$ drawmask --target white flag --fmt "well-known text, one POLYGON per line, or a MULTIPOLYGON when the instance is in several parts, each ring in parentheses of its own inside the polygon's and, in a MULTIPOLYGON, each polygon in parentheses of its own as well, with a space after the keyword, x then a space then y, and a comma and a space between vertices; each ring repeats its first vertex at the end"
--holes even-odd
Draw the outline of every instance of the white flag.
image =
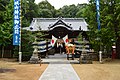
POLYGON ((52 48, 54 46, 57 39, 58 38, 55 38, 52 34, 52 38, 51 42, 52 48))
POLYGON ((68 43, 68 35, 64 36, 66 37, 63 37, 63 38, 64 41, 66 46, 68 43))

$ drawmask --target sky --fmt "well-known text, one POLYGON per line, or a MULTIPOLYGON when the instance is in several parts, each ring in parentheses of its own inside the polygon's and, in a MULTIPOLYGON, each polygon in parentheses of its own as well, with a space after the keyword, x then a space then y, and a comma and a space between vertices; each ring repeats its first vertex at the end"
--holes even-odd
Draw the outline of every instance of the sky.
MULTIPOLYGON (((69 5, 73 4, 77 5, 79 3, 80 4, 84 3, 88 3, 88 0, 46 0, 57 9, 58 9, 64 6, 65 5, 69 5)), ((36 2, 37 4, 42 1, 45 1, 43 0, 35 0, 35 4, 36 2)))

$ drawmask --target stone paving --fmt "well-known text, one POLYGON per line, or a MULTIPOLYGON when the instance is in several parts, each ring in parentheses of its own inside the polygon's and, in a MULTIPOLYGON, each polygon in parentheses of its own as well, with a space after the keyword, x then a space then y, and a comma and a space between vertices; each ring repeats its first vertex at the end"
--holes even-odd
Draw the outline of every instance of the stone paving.
POLYGON ((61 62, 59 63, 67 63, 65 62, 69 63, 68 62, 70 63, 79 64, 79 63, 78 59, 73 60, 69 59, 71 60, 67 60, 67 55, 65 54, 56 54, 54 55, 49 55, 49 58, 46 58, 42 59, 42 63, 51 63, 52 62, 57 63, 61 62))
MULTIPOLYGON (((72 66, 68 60, 58 59, 60 60, 56 59, 57 60, 53 59, 55 60, 51 62, 50 63, 39 79, 40 80, 80 80, 78 76, 74 70, 72 66)), ((60 57, 59 54, 58 56, 60 57)))

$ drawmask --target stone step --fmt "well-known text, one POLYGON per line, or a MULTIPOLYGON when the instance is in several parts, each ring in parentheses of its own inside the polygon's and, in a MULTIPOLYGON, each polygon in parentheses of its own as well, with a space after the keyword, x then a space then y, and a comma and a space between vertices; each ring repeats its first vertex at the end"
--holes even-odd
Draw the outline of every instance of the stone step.
POLYGON ((67 55, 65 54, 55 54, 53 55, 49 55, 48 58, 52 58, 57 59, 61 58, 62 59, 67 57, 67 55))

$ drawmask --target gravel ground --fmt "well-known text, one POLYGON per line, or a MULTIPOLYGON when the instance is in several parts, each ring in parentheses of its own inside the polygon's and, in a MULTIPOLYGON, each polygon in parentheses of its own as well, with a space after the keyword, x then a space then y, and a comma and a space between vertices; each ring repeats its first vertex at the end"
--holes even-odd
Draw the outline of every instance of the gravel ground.
POLYGON ((120 60, 115 60, 107 62, 106 62, 102 64, 97 63, 99 62, 95 62, 92 64, 74 64, 72 65, 75 70, 80 78, 82 80, 120 80, 120 60))
POLYGON ((1 71, 0 76, 0 80, 38 80, 42 73, 43 73, 47 66, 47 64, 42 64, 42 66, 39 65, 41 64, 33 64, 23 63, 20 65, 19 66, 18 62, 13 62, 9 61, 9 62, 6 60, 0 60, 0 67, 2 71, 2 68, 4 72, 1 71), (10 71, 13 70, 15 71, 10 71))
MULTIPOLYGON (((73 67, 80 78, 82 80, 120 80, 120 60, 112 60, 114 61, 109 61, 102 63, 104 64, 99 64, 99 62, 93 62, 93 64, 72 64, 73 67)), ((0 58, 0 69, 2 69, 0 70, 5 69, 3 72, 1 71, 0 76, 0 80, 38 80, 41 75, 44 71, 48 65, 49 64, 42 64, 41 68, 39 64, 33 64, 23 63, 20 65, 19 66, 18 62, 12 61, 8 59, 9 60, 1 60, 0 58), (15 71, 10 71, 13 70, 15 71)))

